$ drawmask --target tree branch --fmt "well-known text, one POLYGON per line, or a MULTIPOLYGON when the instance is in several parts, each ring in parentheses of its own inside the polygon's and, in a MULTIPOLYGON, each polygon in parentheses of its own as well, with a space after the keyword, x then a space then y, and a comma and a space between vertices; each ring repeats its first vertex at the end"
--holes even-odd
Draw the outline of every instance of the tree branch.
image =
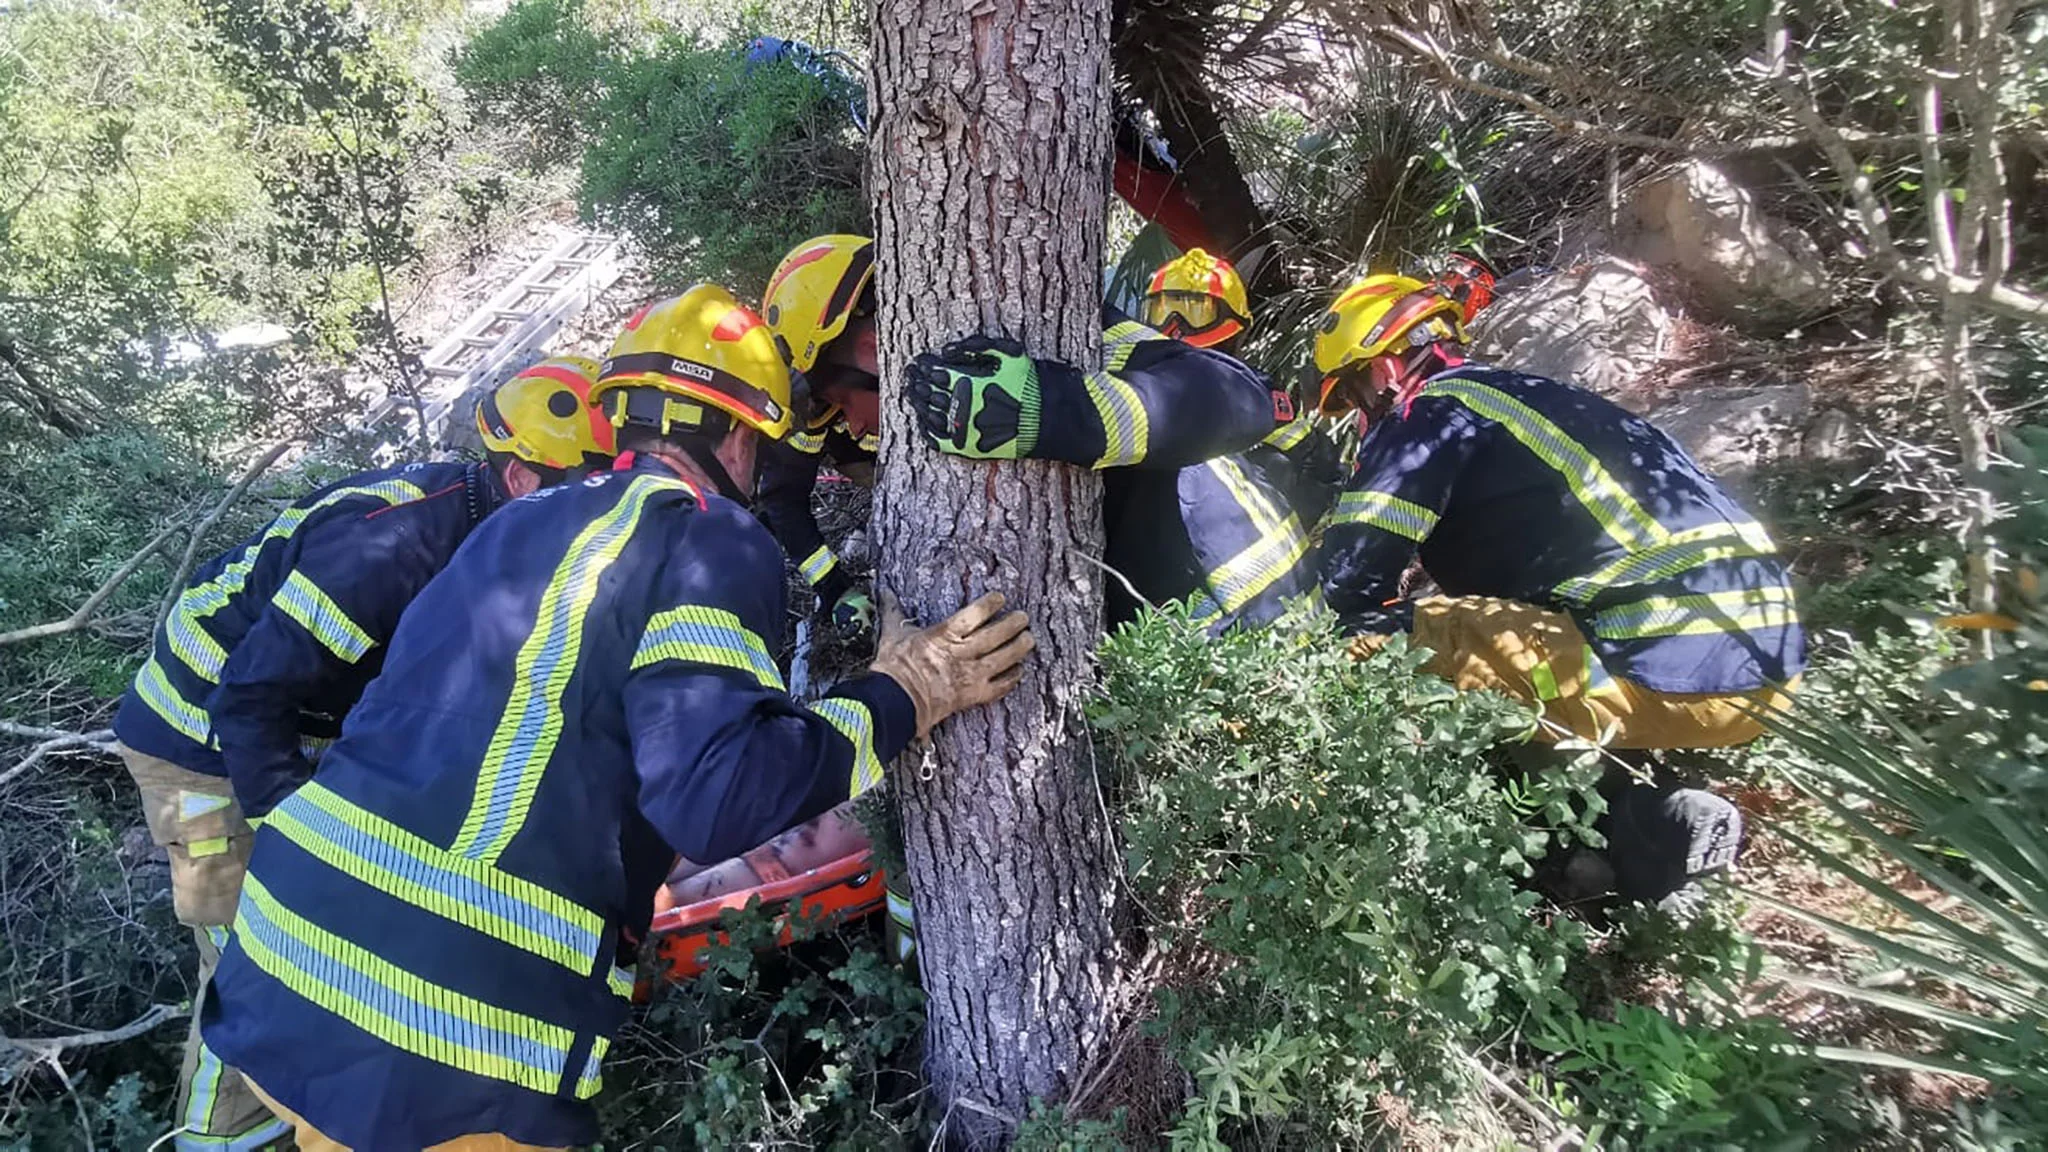
POLYGON ((222 499, 207 514, 192 531, 178 565, 171 577, 157 612, 152 632, 161 627, 196 562, 197 552, 207 534, 231 506, 238 501, 255 479, 270 467, 296 441, 288 439, 274 445, 244 470, 222 499))
POLYGON ((67 749, 86 748, 105 754, 117 754, 117 746, 111 729, 103 729, 88 733, 59 733, 44 739, 31 750, 24 759, 0 774, 0 789, 41 763, 50 753, 67 749))
POLYGON ((73 1049, 122 1042, 143 1034, 168 1021, 183 1018, 188 1014, 185 1010, 169 1004, 156 1004, 134 1020, 117 1028, 49 1038, 19 1038, 0 1035, 0 1042, 28 1055, 38 1062, 55 1063, 64 1053, 73 1049))
POLYGON ((179 525, 173 524, 164 529, 125 563, 67 618, 0 634, 0 646, 23 641, 70 633, 86 626, 101 607, 128 578, 178 530, 179 525))
POLYGON ((1975 296, 1982 310, 2030 323, 2048 323, 2048 300, 1989 279, 1944 271, 1923 260, 1911 258, 1897 248, 1890 231, 1886 210, 1876 197, 1870 178, 1849 148, 1841 132, 1823 117, 1810 96, 1789 78, 1786 60, 1788 39, 1783 20, 1782 0, 1770 6, 1765 17, 1764 69, 1766 81, 1822 151, 1848 191, 1869 240, 1875 264, 1890 275, 1938 293, 1975 296))

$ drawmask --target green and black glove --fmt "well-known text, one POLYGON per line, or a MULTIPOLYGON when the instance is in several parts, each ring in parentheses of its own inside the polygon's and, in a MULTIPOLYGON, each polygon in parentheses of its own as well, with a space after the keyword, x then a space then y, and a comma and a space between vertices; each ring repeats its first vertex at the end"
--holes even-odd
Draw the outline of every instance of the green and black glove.
POLYGON ((1017 341, 977 336, 950 343, 938 353, 915 356, 906 373, 906 394, 926 438, 941 452, 977 459, 1019 459, 1029 457, 1037 444, 1041 403, 1038 367, 1017 341))
POLYGON ((868 595, 856 588, 848 591, 839 597, 832 607, 832 618, 834 626, 842 635, 853 637, 865 635, 872 630, 876 615, 875 605, 868 595))

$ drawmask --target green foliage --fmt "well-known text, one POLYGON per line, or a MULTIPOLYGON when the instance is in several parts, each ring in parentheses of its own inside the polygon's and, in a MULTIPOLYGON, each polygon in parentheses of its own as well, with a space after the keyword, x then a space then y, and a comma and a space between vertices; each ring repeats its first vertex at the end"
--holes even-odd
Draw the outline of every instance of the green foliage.
POLYGON ((1842 848, 1785 828, 1780 832, 1825 868, 1861 889, 1891 914, 1896 926, 1869 927, 1773 900, 1781 909, 1866 949, 1918 978, 1903 988, 1878 990, 1817 975, 1801 975, 1800 982, 1915 1019, 1946 1038, 1946 1050, 1930 1053, 1841 1049, 1826 1054, 1863 1063, 1972 1072, 1998 1086, 1993 1108, 2018 1108, 2007 1119, 2030 1125, 2048 1121, 2027 1103, 2048 1093, 2048 838, 2048 770, 2042 767, 2048 698, 2041 690, 2048 616, 2035 574, 2048 551, 2048 473, 2041 468, 2042 434, 2027 432, 2007 446, 2016 466, 1994 477, 2013 512, 1996 531, 2020 570, 2000 602, 2001 617, 1970 622, 2002 628, 1996 656, 1928 679, 1920 695, 1898 686, 1846 716, 1810 702, 1772 728, 1794 753, 1779 769, 1838 821, 1850 843, 1842 848))
POLYGON ((1713 1148, 1756 1150, 1806 1148, 1827 1131, 1827 1118, 1817 1106, 1846 1090, 1849 1078, 1794 1041, 1781 1022, 1771 1017, 1744 1018, 1719 1026, 1677 1020, 1641 1005, 1621 1004, 1610 1022, 1572 1015, 1547 1016, 1528 1038, 1537 1049, 1554 1054, 1557 1071, 1569 1080, 1578 1095, 1581 1123, 1598 1124, 1612 1149, 1713 1148))
POLYGON ((726 912, 722 921, 731 943, 712 947, 709 970, 687 987, 663 987, 645 1016, 627 1029, 605 1064, 606 1090, 597 1100, 602 1130, 618 1140, 598 1146, 662 1150, 773 1145, 857 1149, 912 1147, 916 1108, 914 1064, 923 1025, 922 994, 911 978, 887 959, 872 936, 873 919, 838 934, 812 922, 798 922, 799 943, 781 951, 772 947, 778 924, 750 908, 726 912))
POLYGON ((483 118, 519 129, 535 164, 558 164, 580 155, 584 133, 602 95, 604 78, 620 48, 614 37, 595 30, 585 17, 583 0, 520 0, 495 22, 479 32, 458 52, 455 77, 483 118))
POLYGON ((587 213, 637 239, 664 281, 681 284, 695 278, 727 284, 745 298, 759 298, 775 265, 794 243, 817 233, 870 231, 861 181, 862 145, 835 85, 784 66, 746 66, 742 38, 713 45, 674 40, 619 64, 584 152, 581 195, 587 213))
POLYGON ((266 235, 268 260, 304 274, 299 282, 269 302, 289 313, 332 353, 375 356, 388 379, 416 400, 421 374, 417 350, 400 329, 392 309, 393 278, 420 261, 418 169, 446 153, 450 143, 441 111, 360 12, 344 4, 314 0, 199 0, 200 12, 215 37, 210 47, 223 74, 264 126, 262 180, 276 218, 266 235))
POLYGON ((1174 1137, 1191 1147, 1218 1147, 1231 1131, 1276 1124, 1286 1144, 1359 1143, 1378 1092, 1393 1091, 1427 1108, 1457 1096, 1466 1085, 1462 1049, 1514 1029, 1531 1010, 1571 1010, 1559 982, 1584 937, 1576 923, 1543 915, 1515 881, 1551 842, 1590 834, 1582 820, 1591 766, 1570 767, 1503 787, 1484 755, 1493 744, 1528 730, 1527 713, 1494 695, 1461 693, 1415 670, 1421 661, 1397 643, 1363 664, 1350 661, 1327 623, 1210 639, 1173 609, 1123 628, 1103 649, 1104 694, 1090 716, 1122 770, 1130 873, 1138 898, 1158 916, 1192 905, 1193 916, 1154 927, 1156 943, 1191 962, 1207 956, 1222 970, 1202 988, 1162 994, 1162 1025, 1175 1036, 1198 1089, 1174 1137))

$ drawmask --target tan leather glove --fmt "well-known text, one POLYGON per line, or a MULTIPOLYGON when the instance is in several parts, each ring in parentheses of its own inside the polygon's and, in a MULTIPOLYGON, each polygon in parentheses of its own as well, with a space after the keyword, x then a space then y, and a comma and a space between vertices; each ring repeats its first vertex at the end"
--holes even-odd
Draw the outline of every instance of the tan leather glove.
POLYGON ((989 592, 935 626, 920 628, 907 623, 894 597, 884 592, 881 626, 870 671, 888 676, 904 689, 916 708, 917 735, 922 738, 941 720, 963 710, 999 699, 1013 688, 1021 677, 1021 663, 1036 646, 1024 612, 1002 612, 1005 600, 1001 593, 989 592))

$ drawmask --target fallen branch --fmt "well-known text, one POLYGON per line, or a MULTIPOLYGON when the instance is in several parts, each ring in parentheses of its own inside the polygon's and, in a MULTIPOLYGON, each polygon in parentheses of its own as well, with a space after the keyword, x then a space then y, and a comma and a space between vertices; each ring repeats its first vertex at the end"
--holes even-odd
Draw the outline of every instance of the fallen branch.
POLYGON ((0 634, 0 645, 70 633, 86 626, 94 615, 124 582, 179 529, 174 523, 164 529, 125 563, 67 618, 0 634))
POLYGON ((30 1056, 36 1061, 54 1064, 64 1053, 73 1049, 122 1042, 143 1034, 170 1020, 185 1018, 186 1009, 167 1004, 156 1004, 134 1020, 117 1028, 49 1038, 20 1038, 0 1035, 0 1042, 30 1056))
MULTIPOLYGON (((87 748, 106 754, 117 754, 117 744, 111 729, 102 729, 88 733, 67 733, 50 730, 36 730, 53 733, 46 736, 19 762, 0 774, 0 789, 32 769, 52 753, 68 749, 87 748)), ((3 725, 8 729, 19 728, 14 725, 3 725)))
POLYGON ((225 495, 192 530, 185 549, 167 586, 165 595, 158 608, 152 633, 161 626, 180 593, 195 564, 198 550, 207 534, 231 506, 236 503, 254 481, 276 461, 295 441, 288 439, 273 446, 244 470, 225 495))

